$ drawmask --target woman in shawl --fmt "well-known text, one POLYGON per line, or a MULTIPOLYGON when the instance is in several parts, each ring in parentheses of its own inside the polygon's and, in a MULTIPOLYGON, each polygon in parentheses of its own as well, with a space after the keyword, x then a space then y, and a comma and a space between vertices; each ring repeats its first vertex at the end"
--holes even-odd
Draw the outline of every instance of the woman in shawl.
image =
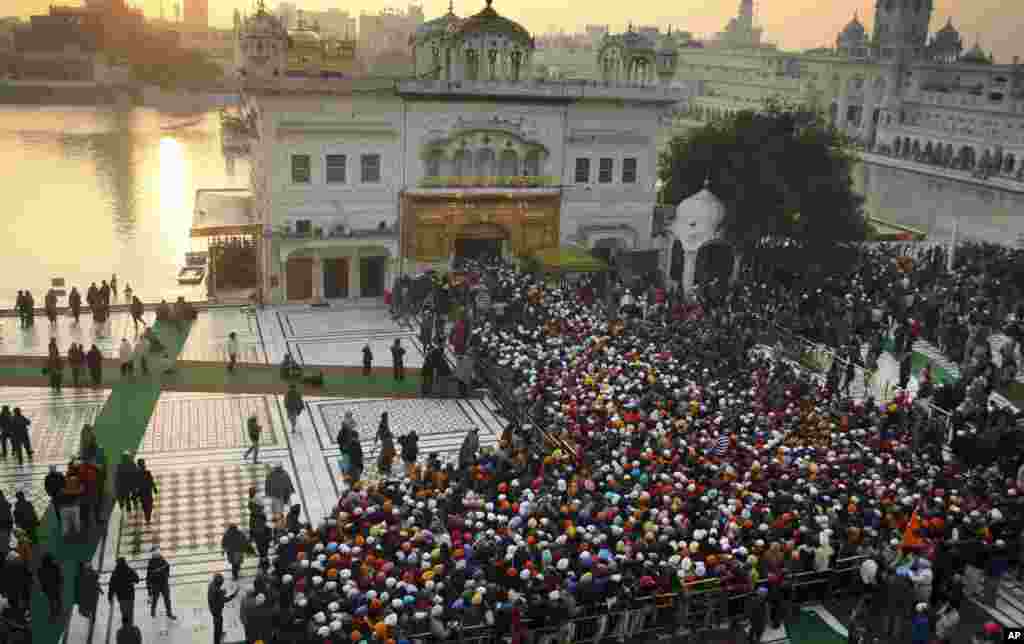
POLYGON ((103 594, 99 582, 99 573, 92 567, 90 562, 80 562, 75 591, 75 601, 78 605, 80 614, 84 617, 91 618, 95 615, 99 595, 103 594))

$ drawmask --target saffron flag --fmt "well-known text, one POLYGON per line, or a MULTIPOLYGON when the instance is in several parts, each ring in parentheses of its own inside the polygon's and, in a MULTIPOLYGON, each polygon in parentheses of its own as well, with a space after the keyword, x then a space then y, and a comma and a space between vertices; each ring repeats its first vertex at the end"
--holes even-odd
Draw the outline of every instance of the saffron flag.
POLYGON ((924 544, 923 540, 919 534, 922 524, 917 507, 915 509, 905 530, 903 535, 902 546, 905 549, 915 548, 924 544))

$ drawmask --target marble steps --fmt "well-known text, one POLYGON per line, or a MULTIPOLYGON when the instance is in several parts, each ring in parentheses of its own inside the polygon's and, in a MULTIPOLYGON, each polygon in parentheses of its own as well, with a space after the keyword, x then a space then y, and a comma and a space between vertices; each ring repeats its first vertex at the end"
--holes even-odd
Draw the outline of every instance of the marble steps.
POLYGON ((1017 628, 1024 627, 1024 586, 1019 582, 1009 578, 1009 574, 1002 579, 995 605, 990 605, 982 601, 981 597, 975 596, 971 598, 974 603, 987 612, 990 616, 1004 627, 1017 628))

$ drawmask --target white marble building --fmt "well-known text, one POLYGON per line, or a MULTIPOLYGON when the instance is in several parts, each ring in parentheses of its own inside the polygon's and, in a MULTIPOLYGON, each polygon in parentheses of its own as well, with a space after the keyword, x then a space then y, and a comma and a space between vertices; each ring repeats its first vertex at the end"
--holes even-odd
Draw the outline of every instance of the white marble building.
MULTIPOLYGON (((450 14, 423 24, 411 43, 418 79, 340 79, 276 74, 257 59, 246 60, 243 79, 245 108, 255 116, 258 140, 252 148, 254 206, 265 226, 264 287, 271 301, 380 296, 397 274, 448 262, 453 255, 495 252, 517 256, 566 243, 632 249, 650 249, 655 193, 657 136, 665 113, 686 96, 686 90, 659 82, 671 76, 673 57, 651 62, 657 66, 618 82, 564 83, 532 81, 527 74, 534 41, 522 27, 500 15, 488 4, 480 13, 465 19, 450 14)), ((272 33, 260 19, 260 34, 272 33)))

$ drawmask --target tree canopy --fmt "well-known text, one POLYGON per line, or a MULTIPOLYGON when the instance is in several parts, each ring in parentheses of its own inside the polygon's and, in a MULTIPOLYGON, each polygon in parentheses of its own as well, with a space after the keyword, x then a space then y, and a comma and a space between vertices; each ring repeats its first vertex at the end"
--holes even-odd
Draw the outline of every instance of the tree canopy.
POLYGON ((675 205, 699 190, 706 179, 710 180, 711 190, 725 205, 726 215, 719 233, 743 252, 754 249, 767 237, 790 240, 800 247, 822 251, 842 243, 864 240, 867 228, 862 209, 863 198, 854 192, 851 174, 853 160, 845 139, 811 110, 771 101, 762 112, 744 111, 733 117, 716 120, 671 140, 659 159, 662 203, 675 205))

